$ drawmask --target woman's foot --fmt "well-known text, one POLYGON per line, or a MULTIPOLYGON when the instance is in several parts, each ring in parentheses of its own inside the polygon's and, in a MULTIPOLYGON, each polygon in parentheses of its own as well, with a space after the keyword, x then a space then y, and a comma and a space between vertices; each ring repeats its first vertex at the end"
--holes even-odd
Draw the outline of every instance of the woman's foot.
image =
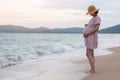
POLYGON ((95 74, 97 72, 93 70, 89 70, 91 71, 86 71, 85 73, 95 74))
POLYGON ((84 72, 86 73, 90 73, 92 71, 90 70, 88 71, 84 72))
POLYGON ((95 74, 96 72, 97 71, 92 71, 94 70, 90 71, 90 74, 95 74))

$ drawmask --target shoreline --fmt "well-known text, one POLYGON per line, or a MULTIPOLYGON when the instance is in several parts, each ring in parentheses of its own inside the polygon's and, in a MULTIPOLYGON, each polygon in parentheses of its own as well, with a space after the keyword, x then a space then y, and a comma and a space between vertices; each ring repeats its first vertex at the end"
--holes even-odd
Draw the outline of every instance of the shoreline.
POLYGON ((36 61, 21 64, 5 68, 6 69, 1 69, 0 72, 1 72, 0 75, 0 80, 81 80, 85 77, 89 75, 84 73, 87 69, 88 69, 89 65, 86 61, 87 58, 81 57, 81 55, 79 54, 73 55, 74 53, 78 53, 78 51, 74 51, 73 53, 72 51, 70 55, 69 53, 69 57, 67 53, 66 55, 59 57, 61 56, 57 57, 47 58, 40 59, 36 61))
POLYGON ((1 71, 0 76, 1 80, 9 80, 7 79, 14 80, 18 79, 21 80, 84 80, 82 79, 89 80, 119 80, 115 78, 116 79, 112 78, 112 79, 107 78, 103 79, 105 77, 112 76, 113 74, 116 75, 120 78, 120 71, 119 69, 120 65, 119 60, 120 62, 120 54, 116 54, 116 51, 119 52, 120 47, 116 47, 112 48, 107 49, 111 51, 112 51, 113 54, 107 55, 96 56, 96 69, 97 73, 92 75, 84 73, 87 70, 89 70, 89 64, 87 58, 88 57, 80 57, 80 55, 76 54, 77 55, 73 55, 71 54, 78 53, 79 53, 79 51, 71 52, 72 53, 68 55, 70 56, 66 56, 69 54, 67 54, 58 58, 55 57, 51 58, 40 59, 40 60, 27 63, 13 66, 3 69, 0 70, 1 71), (117 70, 110 71, 110 68, 113 67, 115 67, 110 63, 115 60, 109 59, 108 59, 109 57, 115 59, 119 59, 115 64, 119 64, 119 66, 118 65, 115 69, 117 70), (113 72, 115 73, 112 74, 112 72, 113 72), (109 69, 108 67, 109 65, 109 69), (117 55, 117 58, 116 57, 117 55), (105 63, 102 63, 103 62, 105 63), (110 66, 111 65, 113 66, 110 66))
POLYGON ((120 66, 120 61, 119 63, 120 59, 120 46, 116 47, 110 48, 107 49, 113 52, 111 53, 113 54, 108 55, 98 56, 96 56, 96 73, 94 74, 92 74, 83 79, 84 80, 119 80, 120 78, 120 68, 119 70, 120 66))

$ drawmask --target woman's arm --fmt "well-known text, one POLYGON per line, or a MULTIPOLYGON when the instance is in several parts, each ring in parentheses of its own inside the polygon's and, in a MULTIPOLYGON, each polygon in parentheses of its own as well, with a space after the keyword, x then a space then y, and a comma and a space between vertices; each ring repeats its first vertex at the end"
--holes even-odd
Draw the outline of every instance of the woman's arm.
POLYGON ((99 29, 100 24, 98 24, 96 25, 94 30, 88 33, 84 33, 84 36, 85 38, 92 34, 96 33, 99 29))

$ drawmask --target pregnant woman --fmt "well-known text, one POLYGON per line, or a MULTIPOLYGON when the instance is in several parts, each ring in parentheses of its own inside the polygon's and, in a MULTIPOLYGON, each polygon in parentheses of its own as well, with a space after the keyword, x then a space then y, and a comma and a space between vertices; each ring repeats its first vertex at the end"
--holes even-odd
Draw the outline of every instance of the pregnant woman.
POLYGON ((87 23, 89 24, 85 24, 85 27, 83 31, 83 36, 85 39, 86 53, 86 57, 87 55, 91 68, 90 72, 89 70, 88 73, 94 74, 96 72, 95 69, 95 60, 94 53, 94 49, 96 49, 98 45, 98 39, 97 32, 98 32, 101 20, 99 16, 98 15, 99 9, 96 9, 96 7, 92 5, 91 4, 88 8, 88 13, 86 13, 92 16, 92 19, 87 23))

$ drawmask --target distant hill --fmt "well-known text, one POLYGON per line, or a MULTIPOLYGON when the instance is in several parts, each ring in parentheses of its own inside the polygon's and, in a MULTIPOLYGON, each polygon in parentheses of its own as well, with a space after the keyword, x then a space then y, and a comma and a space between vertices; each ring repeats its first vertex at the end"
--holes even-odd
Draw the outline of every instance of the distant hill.
POLYGON ((120 24, 107 28, 100 30, 99 33, 120 33, 120 24))
POLYGON ((19 26, 11 25, 0 25, 0 32, 6 32, 7 33, 12 32, 16 33, 14 32, 22 32, 20 33, 25 32, 26 32, 30 30, 30 29, 23 26, 19 26))
MULTIPOLYGON (((57 28, 51 29, 43 27, 36 28, 30 29, 32 28, 27 28, 23 26, 11 25, 0 25, 0 33, 82 33, 83 32, 83 28, 76 27, 68 28, 57 28)), ((120 33, 120 24, 118 25, 116 25, 108 28, 102 29, 98 32, 101 33, 120 33)))
POLYGON ((5 33, 36 33, 49 32, 50 29, 42 27, 31 29, 32 28, 27 28, 23 26, 9 25, 0 25, 0 33, 4 32, 5 33))
POLYGON ((30 32, 33 33, 31 32, 36 33, 46 33, 50 32, 50 29, 48 28, 42 27, 38 27, 40 28, 35 28, 30 30, 29 32, 30 32))
POLYGON ((0 25, 0 33, 82 33, 83 29, 83 28, 74 27, 72 28, 57 28, 51 29, 43 27, 36 28, 30 29, 32 28, 27 28, 23 26, 9 25, 0 25))
POLYGON ((51 33, 82 33, 83 32, 83 28, 74 27, 72 28, 56 28, 51 30, 51 33))

